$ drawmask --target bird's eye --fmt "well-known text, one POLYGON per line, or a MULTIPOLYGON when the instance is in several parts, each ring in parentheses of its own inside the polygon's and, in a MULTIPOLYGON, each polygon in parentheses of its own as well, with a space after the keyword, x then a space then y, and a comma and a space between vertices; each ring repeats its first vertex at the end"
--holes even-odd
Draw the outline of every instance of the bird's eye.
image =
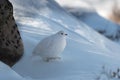
POLYGON ((60 34, 63 35, 63 33, 60 34))
POLYGON ((69 34, 64 34, 67 36, 69 34))

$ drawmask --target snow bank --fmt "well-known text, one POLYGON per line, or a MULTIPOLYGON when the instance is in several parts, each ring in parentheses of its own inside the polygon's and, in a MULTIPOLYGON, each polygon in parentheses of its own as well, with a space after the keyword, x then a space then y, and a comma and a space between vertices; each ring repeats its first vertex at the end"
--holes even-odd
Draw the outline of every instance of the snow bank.
MULTIPOLYGON (((82 21, 88 25, 90 27, 96 30, 100 33, 104 35, 105 36, 110 39, 118 42, 120 39, 120 25, 117 24, 111 21, 106 19, 103 17, 98 14, 101 14, 105 12, 101 11, 101 9, 110 13, 111 12, 109 12, 112 6, 112 3, 115 3, 112 1, 107 1, 109 0, 103 1, 105 2, 98 0, 92 1, 84 0, 86 1, 81 0, 80 2, 80 0, 72 1, 70 0, 70 2, 66 0, 67 1, 62 1, 56 0, 57 2, 63 6, 63 8, 66 8, 64 9, 73 15, 78 19, 81 21, 82 21), (86 5, 85 7, 84 5, 85 3, 86 5), (83 5, 81 5, 82 3, 83 5), (87 7, 88 6, 90 7, 87 7), (108 7, 105 7, 106 6, 108 7)), ((106 15, 108 16, 109 14, 107 13, 106 15)))
POLYGON ((96 74, 100 73, 101 67, 101 66, 106 65, 112 67, 115 65, 115 67, 119 66, 118 62, 119 62, 120 58, 119 60, 120 53, 119 55, 120 50, 120 46, 115 43, 112 42, 99 34, 82 22, 79 21, 73 16, 60 7, 55 1, 51 0, 35 0, 37 1, 31 0, 9 0, 13 3, 14 7, 14 11, 15 19, 16 19, 19 26, 23 40, 25 48, 25 53, 23 57, 12 69, 14 70, 23 77, 27 79, 40 80, 70 80, 93 80, 96 78, 96 74), (40 40, 47 36, 52 34, 55 33, 60 30, 64 30, 68 34, 67 41, 67 45, 64 51, 61 56, 62 56, 62 60, 54 61, 47 63, 43 61, 42 61, 40 57, 36 58, 35 57, 31 58, 31 53, 32 55, 33 50, 40 40))
POLYGON ((18 74, 14 71, 8 66, 1 62, 0 63, 0 79, 3 80, 26 80, 23 78, 18 74))

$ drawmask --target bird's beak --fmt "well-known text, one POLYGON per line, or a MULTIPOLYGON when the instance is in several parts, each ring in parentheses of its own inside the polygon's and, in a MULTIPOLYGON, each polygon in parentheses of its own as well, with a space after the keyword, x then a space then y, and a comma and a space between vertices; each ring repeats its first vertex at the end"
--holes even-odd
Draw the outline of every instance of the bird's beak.
POLYGON ((67 36, 69 34, 64 34, 67 36))

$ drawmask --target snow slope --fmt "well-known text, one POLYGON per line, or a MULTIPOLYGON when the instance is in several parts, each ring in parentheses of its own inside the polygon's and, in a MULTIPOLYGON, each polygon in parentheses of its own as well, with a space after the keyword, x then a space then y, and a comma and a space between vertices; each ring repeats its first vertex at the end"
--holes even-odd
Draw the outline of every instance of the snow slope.
POLYGON ((18 74, 9 67, 0 61, 0 79, 5 80, 26 80, 24 79, 18 74))
POLYGON ((108 38, 110 39, 118 42, 120 39, 120 25, 117 24, 111 21, 106 19, 100 15, 98 14, 103 14, 104 12, 105 11, 109 13, 106 13, 107 16, 110 15, 113 3, 115 2, 111 1, 107 1, 109 0, 104 1, 98 0, 91 1, 87 0, 83 1, 84 0, 67 1, 67 0, 65 1, 55 0, 58 1, 59 5, 60 3, 62 7, 63 6, 65 9, 66 10, 77 18, 81 21, 82 21, 87 24, 87 25, 91 27, 108 38), (102 11, 103 9, 104 11, 102 11))
POLYGON ((79 20, 82 21, 94 29, 108 38, 114 41, 117 41, 117 43, 120 39, 120 25, 117 24, 104 18, 101 16, 96 12, 88 12, 90 13, 85 13, 81 15, 77 18, 81 19, 79 20))
POLYGON ((26 79, 31 80, 95 80, 97 75, 100 73, 102 65, 103 66, 104 65, 108 66, 113 69, 119 66, 120 66, 118 62, 120 61, 119 57, 120 47, 119 45, 113 42, 112 42, 99 34, 82 22, 79 21, 73 16, 60 7, 55 1, 51 0, 35 0, 37 1, 31 0, 10 0, 13 4, 14 5, 14 9, 15 19, 16 19, 20 29, 24 44, 25 48, 25 53, 23 57, 12 69, 20 75, 26 79), (67 41, 67 45, 64 51, 61 56, 62 56, 62 59, 58 61, 52 61, 48 63, 47 63, 43 61, 38 57, 31 57, 33 50, 40 40, 47 36, 52 34, 63 29, 68 34, 67 41))
POLYGON ((112 8, 115 2, 116 1, 117 1, 119 5, 119 0, 74 0, 75 1, 71 0, 54 0, 57 2, 62 6, 65 7, 72 8, 76 9, 74 8, 83 8, 78 12, 85 11, 85 13, 87 8, 87 12, 93 10, 94 9, 95 10, 101 15, 107 18, 107 16, 108 18, 111 13, 112 9, 112 8))

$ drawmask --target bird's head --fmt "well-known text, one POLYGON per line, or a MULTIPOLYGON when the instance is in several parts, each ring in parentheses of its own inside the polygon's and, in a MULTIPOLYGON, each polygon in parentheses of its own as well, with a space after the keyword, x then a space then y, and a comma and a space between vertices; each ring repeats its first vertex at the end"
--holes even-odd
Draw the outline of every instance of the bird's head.
POLYGON ((68 33, 67 35, 64 31, 60 31, 56 33, 58 34, 56 35, 59 35, 65 37, 68 35, 68 33))

